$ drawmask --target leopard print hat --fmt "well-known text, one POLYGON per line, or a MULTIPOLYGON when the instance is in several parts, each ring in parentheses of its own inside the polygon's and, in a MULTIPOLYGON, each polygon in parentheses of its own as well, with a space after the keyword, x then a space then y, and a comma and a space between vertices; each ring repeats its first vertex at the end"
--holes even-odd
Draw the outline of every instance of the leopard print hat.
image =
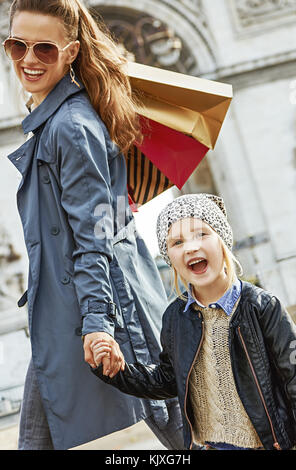
POLYGON ((214 195, 201 193, 199 194, 189 194, 178 197, 167 205, 160 213, 157 220, 157 236, 160 254, 169 266, 172 266, 167 253, 167 239, 170 228, 173 223, 179 220, 192 217, 197 218, 205 222, 218 233, 228 248, 232 251, 233 241, 233 235, 232 230, 227 220, 227 214, 223 199, 214 195))

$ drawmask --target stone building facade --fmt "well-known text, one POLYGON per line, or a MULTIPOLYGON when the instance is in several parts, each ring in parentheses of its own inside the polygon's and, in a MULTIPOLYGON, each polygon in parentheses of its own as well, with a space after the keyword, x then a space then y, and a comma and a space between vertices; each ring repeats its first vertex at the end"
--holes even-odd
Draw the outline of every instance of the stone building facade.
MULTIPOLYGON (((296 239, 294 235, 296 228, 296 51, 293 39, 296 34, 296 4, 294 0, 87 0, 88 6, 103 17, 113 33, 124 46, 131 60, 188 74, 233 84, 234 97, 215 150, 210 152, 182 190, 182 192, 213 192, 224 197, 235 240, 235 252, 242 264, 246 278, 257 279, 258 283, 278 296, 292 312, 296 303, 296 239)), ((26 112, 22 103, 21 94, 8 61, 2 51, 0 57, 0 277, 0 332, 3 345, 11 333, 25 326, 25 316, 15 310, 15 301, 26 283, 27 262, 21 228, 15 205, 15 194, 20 178, 5 156, 24 140, 19 124, 26 112)), ((1 0, 0 5, 0 39, 7 37, 7 10, 11 1, 1 0)))

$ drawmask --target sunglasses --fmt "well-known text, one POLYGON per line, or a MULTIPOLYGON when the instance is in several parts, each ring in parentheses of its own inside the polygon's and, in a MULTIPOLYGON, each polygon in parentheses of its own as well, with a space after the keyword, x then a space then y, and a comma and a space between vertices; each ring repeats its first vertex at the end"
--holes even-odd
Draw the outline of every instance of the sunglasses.
POLYGON ((30 46, 23 40, 11 38, 7 38, 2 44, 4 48, 6 54, 9 58, 14 61, 19 61, 23 59, 31 48, 35 56, 39 61, 46 65, 51 65, 56 63, 60 52, 64 52, 74 41, 71 42, 61 50, 56 44, 49 42, 37 42, 30 46))

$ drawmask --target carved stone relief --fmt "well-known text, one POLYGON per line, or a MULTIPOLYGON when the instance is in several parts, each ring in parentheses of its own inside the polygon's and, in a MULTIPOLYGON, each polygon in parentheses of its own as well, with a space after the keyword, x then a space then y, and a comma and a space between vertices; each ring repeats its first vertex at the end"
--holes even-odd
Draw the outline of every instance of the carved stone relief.
POLYGON ((202 0, 165 0, 163 1, 168 1, 169 3, 178 5, 179 4, 184 5, 184 7, 194 11, 197 13, 202 14, 203 11, 202 6, 202 0))
POLYGON ((97 10, 114 34, 134 56, 136 61, 149 65, 158 66, 183 73, 195 75, 211 74, 216 70, 215 41, 208 25, 205 13, 202 8, 202 0, 89 0, 88 5, 92 11, 97 10))
POLYGON ((158 19, 145 14, 121 10, 116 13, 113 9, 104 9, 99 11, 101 12, 106 23, 113 34, 125 50, 129 60, 145 64, 189 74, 192 69, 196 70, 197 65, 189 50, 175 31, 158 19))
POLYGON ((244 30, 251 28, 254 29, 258 24, 262 29, 262 25, 266 25, 267 28, 270 23, 274 24, 275 22, 280 25, 284 22, 291 21, 296 19, 296 4, 295 0, 230 0, 231 7, 236 17, 236 21, 239 29, 244 30))

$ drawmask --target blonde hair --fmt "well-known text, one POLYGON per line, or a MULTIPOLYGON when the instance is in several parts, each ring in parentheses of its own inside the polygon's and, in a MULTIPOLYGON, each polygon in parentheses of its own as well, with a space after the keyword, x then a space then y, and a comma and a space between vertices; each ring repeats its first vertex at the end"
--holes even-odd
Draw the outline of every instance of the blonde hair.
MULTIPOLYGON (((225 243, 220 236, 216 233, 220 240, 223 255, 224 263, 224 268, 228 279, 227 290, 233 285, 237 278, 237 276, 241 276, 243 274, 243 270, 241 265, 237 258, 234 255, 231 250, 227 247, 225 243)), ((173 276, 172 283, 172 290, 174 289, 177 294, 177 296, 183 300, 188 300, 182 293, 180 289, 179 283, 179 279, 187 291, 188 289, 188 285, 185 279, 180 276, 174 266, 172 265, 173 276)))
POLYGON ((127 60, 122 54, 102 21, 96 21, 80 0, 14 0, 11 6, 10 15, 10 31, 15 13, 23 11, 31 11, 56 17, 63 21, 65 32, 69 41, 80 40, 80 49, 77 57, 72 65, 75 72, 84 85, 94 108, 100 116, 108 130, 112 141, 116 143, 122 152, 126 153, 133 143, 141 142, 142 138, 139 120, 135 110, 135 103, 128 76, 123 70, 127 60))

